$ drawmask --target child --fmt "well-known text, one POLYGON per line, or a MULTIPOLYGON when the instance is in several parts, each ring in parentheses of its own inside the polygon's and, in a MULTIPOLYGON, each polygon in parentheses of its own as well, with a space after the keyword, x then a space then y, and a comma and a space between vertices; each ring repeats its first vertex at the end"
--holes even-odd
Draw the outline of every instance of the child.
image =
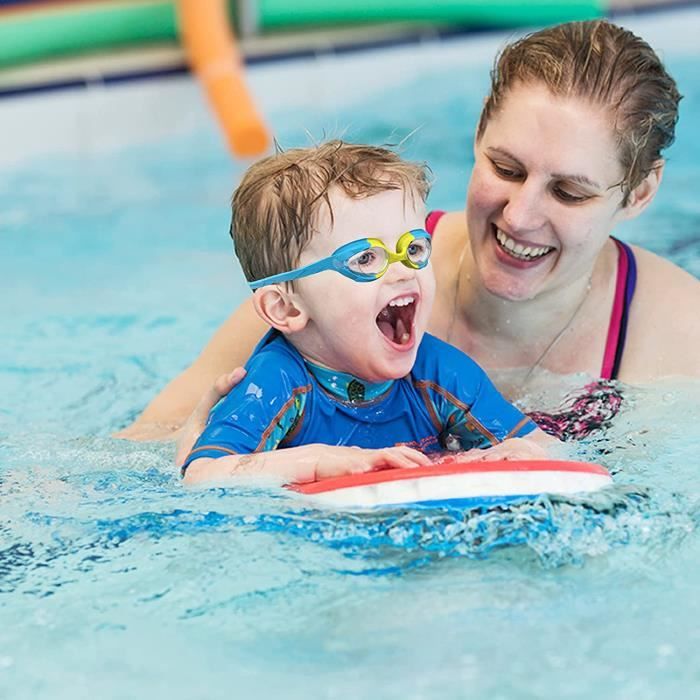
POLYGON ((187 482, 212 481, 254 473, 297 482, 383 467, 406 467, 430 464, 429 453, 490 447, 491 457, 544 457, 543 443, 550 439, 499 394, 482 370, 463 353, 425 332, 436 288, 430 264, 431 240, 423 229, 429 184, 424 166, 406 162, 389 150, 334 141, 313 148, 288 150, 252 165, 234 195, 231 232, 237 256, 253 291, 255 310, 273 329, 263 338, 246 365, 247 375, 212 411, 207 426, 184 462, 181 473, 187 482))

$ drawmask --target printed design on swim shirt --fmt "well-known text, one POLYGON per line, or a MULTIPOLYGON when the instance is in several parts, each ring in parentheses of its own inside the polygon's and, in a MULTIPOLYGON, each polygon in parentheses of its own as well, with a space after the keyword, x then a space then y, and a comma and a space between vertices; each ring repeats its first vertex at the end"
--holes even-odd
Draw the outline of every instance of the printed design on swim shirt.
POLYGON ((365 387, 363 383, 356 379, 353 379, 348 383, 347 388, 347 393, 348 399, 352 402, 361 402, 365 400, 365 387))
POLYGON ((291 439, 300 425, 300 419, 303 414, 307 396, 312 389, 311 384, 293 389, 291 398, 285 403, 263 434, 254 452, 270 451, 275 449, 286 439, 291 439))
POLYGON ((349 373, 343 372, 320 366, 308 360, 305 360, 306 365, 320 385, 324 389, 333 396, 341 400, 353 403, 359 403, 376 399, 390 390, 393 380, 376 383, 367 382, 349 373))
POLYGON ((456 449, 468 449, 481 446, 486 442, 490 445, 495 445, 500 441, 472 415, 470 408, 443 388, 428 380, 414 382, 424 399, 437 428, 444 435, 443 441, 448 449, 455 449, 455 442, 454 438, 458 438, 459 445, 456 449), (459 430, 460 425, 467 429, 459 431, 461 435, 451 432, 459 430))
POLYGON ((419 380, 413 382, 424 401, 434 423, 440 434, 440 441, 444 448, 453 451, 480 448, 492 446, 512 437, 523 437, 532 431, 535 426, 530 418, 516 412, 511 414, 508 410, 511 406, 498 393, 488 379, 489 390, 484 395, 490 398, 468 404, 443 387, 430 380, 419 380), (504 435, 503 429, 504 425, 497 418, 498 411, 504 412, 503 417, 508 416, 510 428, 504 435), (487 401, 491 401, 496 396, 504 403, 499 406, 488 407, 487 401), (475 414, 475 410, 481 414, 482 420, 475 414), (498 436, 494 432, 494 428, 498 428, 498 436))

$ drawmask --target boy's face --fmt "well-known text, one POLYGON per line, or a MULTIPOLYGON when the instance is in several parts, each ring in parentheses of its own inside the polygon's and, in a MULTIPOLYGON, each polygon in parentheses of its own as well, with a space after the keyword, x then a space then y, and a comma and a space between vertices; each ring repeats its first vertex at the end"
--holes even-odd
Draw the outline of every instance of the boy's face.
MULTIPOLYGON (((367 381, 375 382, 405 377, 413 367, 418 347, 426 328, 435 293, 435 283, 431 264, 416 271, 398 262, 391 265, 380 279, 369 282, 357 282, 332 271, 326 271, 296 281, 294 295, 310 317, 304 330, 289 336, 297 348, 311 361, 331 368, 350 373, 367 381)), ((337 187, 328 192, 335 219, 332 226, 327 207, 321 207, 316 234, 300 257, 299 266, 308 264, 330 255, 342 245, 366 237, 381 239, 390 250, 395 250, 397 242, 404 232, 425 226, 425 209, 420 197, 413 198, 402 190, 390 190, 364 199, 350 199, 337 187)))

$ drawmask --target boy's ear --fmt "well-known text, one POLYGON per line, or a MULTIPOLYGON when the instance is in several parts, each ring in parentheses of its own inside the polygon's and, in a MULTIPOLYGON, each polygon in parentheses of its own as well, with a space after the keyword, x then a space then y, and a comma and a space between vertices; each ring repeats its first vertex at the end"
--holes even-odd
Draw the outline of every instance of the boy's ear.
POLYGON ((653 168, 640 184, 630 193, 629 199, 624 209, 627 218, 634 218, 642 212, 651 202, 654 198, 658 190, 662 180, 665 165, 665 161, 662 159, 654 163, 653 168))
POLYGON ((259 316, 270 326, 284 333, 290 334, 302 330, 306 325, 309 319, 308 314, 296 295, 287 291, 283 285, 269 285, 260 288, 254 292, 253 297, 254 306, 259 316))

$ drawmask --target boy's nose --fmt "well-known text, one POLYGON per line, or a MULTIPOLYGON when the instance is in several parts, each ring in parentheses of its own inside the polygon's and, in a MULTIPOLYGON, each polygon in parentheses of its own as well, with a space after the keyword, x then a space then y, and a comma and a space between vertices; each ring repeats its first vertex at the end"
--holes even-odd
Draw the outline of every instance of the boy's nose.
POLYGON ((397 261, 389 265, 389 266, 384 276, 387 281, 393 282, 411 279, 415 276, 416 270, 397 261))

